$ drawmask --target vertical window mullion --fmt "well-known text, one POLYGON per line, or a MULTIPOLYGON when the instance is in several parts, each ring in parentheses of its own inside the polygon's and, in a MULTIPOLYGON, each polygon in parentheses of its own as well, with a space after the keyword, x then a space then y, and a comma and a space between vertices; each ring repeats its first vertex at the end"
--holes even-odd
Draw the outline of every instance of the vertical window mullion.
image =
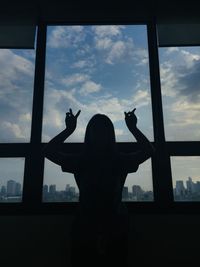
POLYGON ((40 22, 38 26, 37 37, 36 57, 35 66, 34 89, 33 99, 32 118, 31 137, 30 154, 26 157, 25 166, 24 183, 23 198, 24 204, 38 204, 41 202, 42 192, 43 177, 44 165, 44 159, 42 155, 42 149, 41 140, 42 130, 43 108, 44 90, 45 68, 46 41, 46 25, 40 22))
POLYGON ((155 201, 160 205, 169 205, 173 200, 173 192, 171 172, 170 164, 170 160, 169 156, 167 152, 165 139, 163 117, 161 89, 159 65, 158 49, 157 40, 156 23, 152 20, 148 25, 148 35, 149 57, 150 76, 151 86, 152 110, 153 114, 153 118, 154 136, 156 152, 152 160, 153 181, 154 189, 154 193, 155 201))

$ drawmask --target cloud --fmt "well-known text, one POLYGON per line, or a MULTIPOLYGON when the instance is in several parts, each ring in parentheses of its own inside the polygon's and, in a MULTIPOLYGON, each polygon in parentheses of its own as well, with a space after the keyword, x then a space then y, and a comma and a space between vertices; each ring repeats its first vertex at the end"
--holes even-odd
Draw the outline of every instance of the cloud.
POLYGON ((22 140, 26 138, 26 137, 23 130, 22 130, 18 124, 9 122, 7 121, 3 121, 1 125, 2 129, 5 134, 5 136, 9 135, 10 137, 14 139, 16 138, 18 139, 22 139, 22 140))
POLYGON ((74 86, 81 83, 85 82, 91 78, 86 74, 78 73, 74 73, 76 74, 69 75, 61 80, 61 82, 67 86, 74 86))
POLYGON ((150 91, 144 90, 138 89, 140 90, 137 90, 133 97, 133 100, 134 106, 139 108, 140 107, 145 106, 150 104, 151 98, 149 92, 150 91))
POLYGON ((127 48, 128 48, 126 43, 122 41, 118 41, 113 44, 111 49, 106 60, 107 63, 110 64, 114 64, 115 61, 121 58, 126 54, 127 50, 127 48))
POLYGON ((84 27, 82 26, 55 26, 57 27, 53 27, 48 36, 48 41, 47 39, 48 45, 49 47, 54 48, 67 48, 71 46, 77 47, 77 46, 80 42, 84 41, 85 37, 84 27))
POLYGON ((105 37, 107 38, 101 38, 103 39, 96 38, 95 42, 95 46, 97 50, 106 50, 111 49, 113 45, 113 41, 109 38, 105 37))
POLYGON ((93 26, 92 29, 96 35, 97 36, 101 38, 108 37, 108 36, 112 37, 121 35, 121 30, 125 28, 124 26, 116 25, 108 25, 104 26, 103 25, 99 26, 93 26))
POLYGON ((86 81, 81 87, 80 91, 78 92, 81 94, 86 96, 87 95, 91 93, 94 93, 100 91, 102 88, 101 84, 98 84, 92 81, 86 81))
MULTIPOLYGON (((31 124, 31 118, 32 100, 33 88, 34 66, 32 60, 28 59, 21 55, 20 51, 15 52, 12 50, 4 49, 6 50, 0 50, 0 65, 3 66, 0 70, 0 78, 1 82, 0 87, 0 102, 1 110, 0 114, 1 128, 1 135, 0 140, 3 142, 25 142, 29 141, 31 124)), ((30 51, 30 54, 34 54, 34 51, 30 51)), ((26 54, 28 54, 28 50, 26 54)))
POLYGON ((72 64, 72 68, 80 68, 80 69, 88 66, 88 62, 85 60, 80 60, 72 64))
POLYGON ((199 129, 200 123, 199 117, 200 111, 200 79, 199 75, 200 69, 200 56, 193 52, 195 50, 189 49, 187 50, 179 48, 172 52, 177 54, 172 56, 168 52, 162 55, 161 74, 162 87, 164 108, 165 124, 165 129, 168 140, 199 140, 200 133, 199 129))

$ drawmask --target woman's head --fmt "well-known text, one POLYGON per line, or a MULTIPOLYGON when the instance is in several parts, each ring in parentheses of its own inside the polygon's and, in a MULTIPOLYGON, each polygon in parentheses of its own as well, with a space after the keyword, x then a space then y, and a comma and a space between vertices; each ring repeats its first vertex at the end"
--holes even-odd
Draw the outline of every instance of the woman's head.
POLYGON ((88 124, 86 128, 85 139, 85 143, 87 150, 99 152, 106 152, 113 151, 115 147, 115 136, 114 127, 112 122, 106 115, 102 114, 95 114, 91 119, 88 124))

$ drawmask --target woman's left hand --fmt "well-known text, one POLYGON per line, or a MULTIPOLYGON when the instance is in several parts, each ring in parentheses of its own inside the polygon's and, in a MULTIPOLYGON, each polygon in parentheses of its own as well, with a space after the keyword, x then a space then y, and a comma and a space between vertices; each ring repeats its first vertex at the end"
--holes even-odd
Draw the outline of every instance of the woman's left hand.
POLYGON ((67 130, 71 132, 75 132, 74 131, 76 128, 77 123, 77 119, 80 114, 81 110, 78 111, 76 115, 74 115, 71 108, 70 107, 69 112, 66 113, 65 122, 67 130))

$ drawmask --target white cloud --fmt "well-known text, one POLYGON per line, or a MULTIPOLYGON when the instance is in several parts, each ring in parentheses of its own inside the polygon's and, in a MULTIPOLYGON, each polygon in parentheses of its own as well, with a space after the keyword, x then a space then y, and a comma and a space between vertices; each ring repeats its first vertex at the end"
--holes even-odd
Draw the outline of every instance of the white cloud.
POLYGON ((54 48, 66 48, 71 46, 75 46, 79 43, 83 41, 85 38, 84 27, 82 26, 54 26, 48 37, 48 46, 54 48))
POLYGON ((72 63, 72 68, 83 68, 87 66, 88 66, 88 62, 85 60, 80 60, 78 61, 73 64, 72 63))
POLYGON ((117 36, 121 34, 121 30, 125 27, 124 26, 114 25, 102 25, 100 26, 93 26, 92 28, 95 33, 98 37, 103 38, 109 36, 117 36))
POLYGON ((185 63, 184 66, 188 68, 191 68, 195 62, 195 61, 200 60, 200 55, 189 52, 183 49, 181 51, 181 56, 183 60, 183 63, 185 63))
POLYGON ((82 83, 88 80, 89 80, 90 77, 86 74, 79 73, 75 73, 75 74, 70 75, 62 79, 61 82, 67 86, 74 86, 78 84, 82 83))
POLYGON ((96 49, 101 50, 106 50, 112 48, 113 44, 113 42, 110 38, 106 37, 107 38, 101 38, 103 39, 96 38, 95 43, 95 45, 96 49))
MULTIPOLYGON (((0 66, 2 66, 0 70, 0 72, 1 88, 4 84, 7 88, 7 85, 11 85, 13 81, 20 80, 26 76, 33 76, 34 70, 34 66, 32 62, 23 57, 16 54, 10 50, 6 49, 1 49, 0 52, 0 66)), ((14 85, 12 85, 13 89, 14 85)))
POLYGON ((3 121, 5 122, 2 122, 1 126, 3 134, 4 132, 5 134, 5 140, 7 135, 8 136, 15 140, 16 138, 19 139, 25 139, 26 137, 24 133, 24 131, 25 130, 21 129, 20 125, 16 123, 12 123, 7 121, 3 121))
MULTIPOLYGON (((33 87, 34 68, 34 64, 28 59, 22 56, 24 54, 19 51, 16 53, 11 50, 6 49, 4 50, 0 50, 0 67, 1 65, 0 74, 0 101, 1 111, 0 115, 1 127, 1 135, 0 139, 6 142, 14 142, 18 141, 23 142, 29 140, 30 135, 31 121, 31 115, 33 87)), ((33 51, 29 53, 35 53, 33 51)))
POLYGON ((101 84, 98 84, 92 81, 86 81, 81 87, 80 92, 79 90, 80 94, 84 95, 88 95, 88 94, 97 92, 101 90, 102 88, 101 84))
POLYGON ((137 90, 135 94, 133 96, 133 100, 134 106, 138 108, 144 106, 149 105, 151 100, 149 92, 147 90, 143 90, 139 89, 140 90, 137 90))
POLYGON ((177 47, 170 47, 166 49, 166 53, 169 54, 176 52, 180 51, 179 50, 179 48, 177 47))
POLYGON ((111 49, 106 60, 107 63, 112 64, 117 60, 123 57, 127 51, 127 46, 125 42, 121 41, 118 41, 113 44, 111 49))

